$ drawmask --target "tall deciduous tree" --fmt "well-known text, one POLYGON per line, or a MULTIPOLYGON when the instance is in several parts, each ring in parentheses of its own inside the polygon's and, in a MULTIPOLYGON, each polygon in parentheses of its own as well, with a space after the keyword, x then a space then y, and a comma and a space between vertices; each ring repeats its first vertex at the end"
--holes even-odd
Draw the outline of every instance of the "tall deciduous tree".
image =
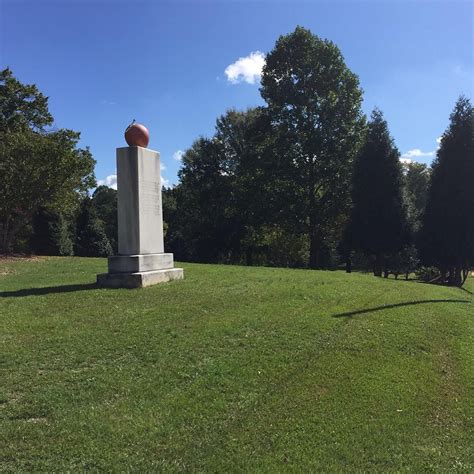
POLYGON ((232 187, 234 179, 233 164, 227 160, 221 143, 215 137, 211 139, 199 138, 183 156, 183 167, 179 173, 181 183, 176 191, 177 206, 180 210, 178 225, 184 240, 180 244, 176 242, 186 258, 194 261, 217 262, 233 247, 232 241, 235 235, 235 225, 232 187))
POLYGON ((420 241, 422 249, 422 256, 425 263, 437 265, 445 275, 449 271, 449 282, 459 286, 464 283, 470 267, 474 265, 474 121, 473 108, 469 100, 462 95, 458 100, 450 117, 450 123, 442 138, 436 158, 432 166, 432 175, 426 210, 423 221, 422 237, 420 241))
POLYGON ((287 184, 286 204, 282 201, 282 206, 292 207, 290 213, 297 217, 303 232, 310 236, 310 267, 320 267, 323 242, 327 227, 347 211, 349 200, 349 183, 352 160, 358 144, 363 123, 361 108, 362 93, 357 76, 348 69, 338 47, 330 41, 321 39, 302 27, 297 27, 293 33, 279 38, 273 50, 267 55, 262 77, 261 93, 268 105, 274 131, 279 137, 279 154, 281 179, 287 184))
POLYGON ((77 148, 80 134, 70 130, 45 131, 45 127, 52 124, 53 119, 47 108, 47 98, 33 85, 24 85, 17 80, 8 68, 0 72, 0 252, 8 252, 11 248, 18 230, 31 221, 33 215, 41 205, 69 214, 77 207, 79 201, 95 183, 94 172, 94 161, 89 150, 77 148))
POLYGON ((250 255, 256 244, 258 228, 262 216, 259 212, 258 199, 261 190, 255 184, 259 179, 254 159, 260 151, 257 135, 260 126, 261 112, 258 108, 242 112, 231 110, 217 119, 215 135, 210 139, 204 138, 198 139, 183 157, 183 166, 179 174, 180 183, 174 190, 165 192, 164 205, 164 217, 169 226, 166 238, 174 252, 180 257, 207 262, 218 261, 240 261, 242 253, 248 253, 247 263, 251 263, 252 259, 250 255), (179 213, 173 212, 178 207, 179 213))
POLYGON ((348 240, 352 249, 362 251, 375 257, 374 275, 381 276, 385 256, 399 252, 408 240, 408 228, 406 212, 402 196, 402 172, 398 151, 390 137, 387 124, 379 110, 374 110, 367 128, 365 141, 355 162, 353 177, 352 196, 353 206, 349 224, 348 240))

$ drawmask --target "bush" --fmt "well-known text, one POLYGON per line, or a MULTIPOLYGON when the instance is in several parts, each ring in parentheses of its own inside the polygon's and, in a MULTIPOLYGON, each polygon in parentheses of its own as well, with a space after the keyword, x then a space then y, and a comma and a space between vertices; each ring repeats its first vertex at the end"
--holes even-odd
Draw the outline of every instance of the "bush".
POLYGON ((86 198, 82 203, 76 226, 77 232, 75 247, 75 254, 79 256, 100 257, 106 257, 112 254, 112 248, 106 235, 103 223, 97 217, 91 202, 90 198, 86 198))
POLYGON ((33 218, 33 230, 31 238, 31 249, 38 255, 52 255, 69 256, 73 254, 73 245, 69 231, 68 225, 62 214, 55 211, 44 208, 40 208, 33 218))
POLYGON ((386 274, 393 273, 397 279, 400 274, 405 275, 405 278, 408 279, 409 274, 416 271, 420 262, 419 261, 417 249, 412 245, 410 246, 405 246, 402 250, 395 254, 388 257, 387 262, 386 274))
POLYGON ((423 266, 419 268, 418 268, 415 273, 417 278, 422 281, 427 282, 429 282, 435 279, 440 276, 440 272, 438 268, 437 267, 429 266, 423 266))

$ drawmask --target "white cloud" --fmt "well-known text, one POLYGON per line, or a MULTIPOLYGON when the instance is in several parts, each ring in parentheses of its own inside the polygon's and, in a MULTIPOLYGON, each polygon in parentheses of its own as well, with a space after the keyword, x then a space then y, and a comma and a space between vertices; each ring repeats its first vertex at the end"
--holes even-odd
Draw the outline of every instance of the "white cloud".
POLYGON ((177 161, 181 161, 183 157, 184 153, 185 152, 181 150, 177 150, 173 155, 173 159, 177 161))
POLYGON ((436 151, 423 152, 422 150, 418 149, 414 149, 410 150, 403 154, 401 158, 409 159, 425 157, 434 156, 435 152, 436 151))
MULTIPOLYGON (((416 148, 408 151, 401 155, 400 160, 403 163, 411 163, 418 160, 415 159, 419 158, 434 157, 436 154, 436 150, 425 152, 420 149, 416 148)), ((443 136, 436 138, 437 149, 439 149, 441 142, 443 136)))
POLYGON ((105 179, 101 180, 98 180, 98 186, 104 185, 114 189, 116 190, 117 188, 117 175, 115 174, 107 176, 105 179))
POLYGON ((233 84, 237 84, 242 82, 246 82, 250 84, 255 84, 256 81, 260 79, 263 67, 265 63, 265 56, 261 51, 250 52, 249 56, 241 57, 225 69, 225 73, 229 82, 233 84))
POLYGON ((163 177, 163 175, 161 175, 161 181, 162 187, 169 187, 169 180, 163 177))
POLYGON ((431 151, 425 152, 417 148, 409 150, 400 156, 400 161, 403 163, 409 164, 415 161, 419 158, 433 157, 435 155, 436 151, 431 151))

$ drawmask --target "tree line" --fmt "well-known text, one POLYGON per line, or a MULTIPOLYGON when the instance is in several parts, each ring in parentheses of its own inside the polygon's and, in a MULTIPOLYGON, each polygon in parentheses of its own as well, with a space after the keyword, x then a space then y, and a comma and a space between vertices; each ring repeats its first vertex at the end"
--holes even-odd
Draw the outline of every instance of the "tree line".
MULTIPOLYGON (((371 269, 376 276, 408 274, 422 265, 436 267, 438 280, 461 285, 474 261, 474 200, 473 107, 463 95, 457 102, 431 168, 419 163, 402 164, 383 113, 376 108, 368 120, 361 109, 363 95, 357 76, 347 67, 338 46, 298 26, 293 33, 280 37, 268 55, 262 74, 260 91, 266 105, 242 111, 230 110, 217 119, 213 137, 199 137, 184 154, 177 186, 162 190, 166 248, 182 261, 322 268, 371 269)), ((0 194, 0 228, 4 252, 19 246, 39 252, 53 253, 52 246, 41 242, 64 240, 54 251, 59 254, 106 255, 116 250, 116 192, 101 186, 90 197, 86 191, 94 186, 93 161, 89 151, 76 148, 78 134, 70 131, 46 131, 45 126, 51 123, 46 100, 33 86, 22 86, 7 69, 0 77, 1 96, 0 133, 7 137, 9 145, 2 145, 2 182, 8 181, 12 190, 27 183, 30 195, 20 201, 13 191, 0 194), (42 160, 45 167, 52 160, 59 173, 52 176, 61 179, 61 164, 70 170, 67 192, 51 187, 55 191, 32 200, 31 194, 35 189, 35 172, 39 177, 42 171, 34 168, 42 160), (22 135, 34 136, 38 143, 25 150, 22 135), (57 154, 46 160, 42 152, 53 144, 57 154), (28 108, 20 108, 25 93, 29 93, 28 108), (33 119, 28 119, 28 109, 35 101, 33 119), (16 124, 17 115, 26 116, 16 124)))
POLYGON ((98 188, 91 199, 88 193, 97 185, 94 173, 95 162, 89 150, 78 148, 80 133, 67 129, 57 129, 52 126, 54 121, 48 109, 48 99, 33 85, 21 84, 9 68, 0 72, 0 253, 18 252, 23 253, 33 252, 44 255, 82 255, 105 256, 111 254, 116 246, 116 213, 105 209, 102 196, 109 195, 116 199, 113 190, 98 188))

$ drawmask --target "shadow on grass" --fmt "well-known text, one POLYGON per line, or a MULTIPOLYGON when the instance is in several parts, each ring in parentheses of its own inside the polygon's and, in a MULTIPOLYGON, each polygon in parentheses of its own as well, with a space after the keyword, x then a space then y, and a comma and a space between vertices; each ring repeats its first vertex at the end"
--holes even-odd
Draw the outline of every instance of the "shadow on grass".
POLYGON ((347 312, 335 314, 331 317, 350 317, 362 314, 400 307, 410 306, 414 305, 434 303, 470 303, 470 300, 458 299, 440 299, 436 300, 430 299, 432 300, 423 300, 410 302, 406 302, 387 305, 347 312))
POLYGON ((58 286, 35 288, 29 288, 11 291, 0 292, 0 297, 21 297, 38 295, 42 295, 75 292, 96 289, 101 288, 95 283, 88 283, 86 284, 75 284, 58 286))

